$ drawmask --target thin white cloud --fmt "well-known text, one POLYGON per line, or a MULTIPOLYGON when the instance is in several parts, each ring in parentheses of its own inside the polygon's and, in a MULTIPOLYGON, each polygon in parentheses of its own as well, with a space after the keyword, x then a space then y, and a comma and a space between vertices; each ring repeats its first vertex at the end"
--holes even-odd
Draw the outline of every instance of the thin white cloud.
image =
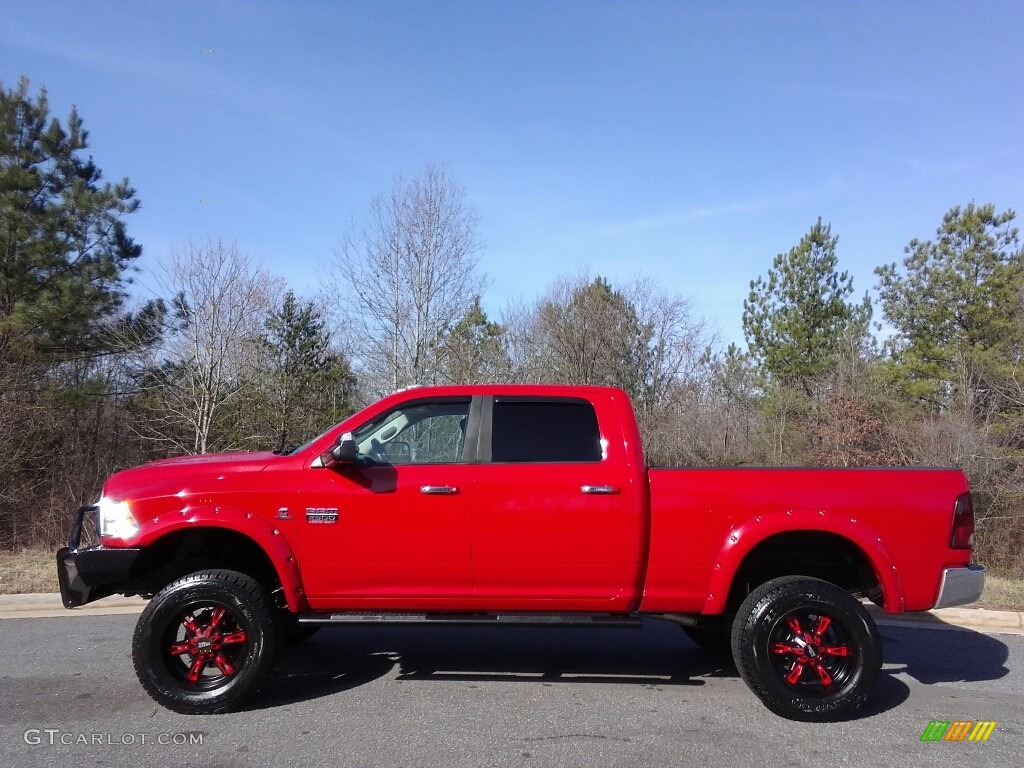
POLYGON ((714 205, 691 207, 658 214, 639 216, 606 223, 591 230, 591 233, 603 237, 613 237, 637 233, 643 231, 654 231, 674 228, 701 221, 738 215, 762 212, 792 206, 800 203, 800 199, 794 195, 742 200, 714 205))
POLYGON ((980 164, 971 160, 961 159, 936 159, 913 156, 901 156, 900 161, 922 175, 930 177, 937 177, 953 175, 970 172, 979 168, 980 164))
MULTIPOLYGON (((3 42, 35 56, 62 61, 75 68, 90 69, 105 76, 132 79, 153 90, 162 89, 181 94, 200 94, 215 98, 222 104, 245 105, 258 100, 269 103, 290 96, 291 89, 273 85, 262 79, 254 84, 231 75, 217 65, 216 53, 204 57, 198 44, 187 46, 183 42, 179 50, 169 55, 144 45, 121 46, 106 45, 104 41, 85 42, 73 37, 50 37, 32 32, 19 31, 18 37, 3 42)), ((33 88, 46 84, 33 82, 33 88)))

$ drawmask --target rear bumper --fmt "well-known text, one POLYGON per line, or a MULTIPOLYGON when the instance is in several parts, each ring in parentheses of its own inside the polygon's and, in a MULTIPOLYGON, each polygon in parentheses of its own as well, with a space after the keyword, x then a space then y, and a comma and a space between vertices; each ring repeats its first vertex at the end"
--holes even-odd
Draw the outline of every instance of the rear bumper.
POLYGON ((938 596, 934 608, 945 608, 972 603, 980 598, 985 585, 985 568, 977 565, 969 565, 964 567, 950 568, 944 569, 940 584, 938 596))

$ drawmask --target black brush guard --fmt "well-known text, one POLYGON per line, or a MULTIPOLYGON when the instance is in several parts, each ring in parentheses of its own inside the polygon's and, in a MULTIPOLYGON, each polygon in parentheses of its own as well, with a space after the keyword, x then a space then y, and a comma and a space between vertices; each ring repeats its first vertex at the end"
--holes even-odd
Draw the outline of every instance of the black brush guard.
POLYGON ((67 546, 56 553, 58 579, 63 603, 66 608, 77 607, 118 592, 125 591, 125 586, 131 579, 132 569, 142 552, 141 548, 108 548, 100 545, 79 549, 86 515, 98 515, 98 507, 94 505, 83 505, 76 510, 67 546))

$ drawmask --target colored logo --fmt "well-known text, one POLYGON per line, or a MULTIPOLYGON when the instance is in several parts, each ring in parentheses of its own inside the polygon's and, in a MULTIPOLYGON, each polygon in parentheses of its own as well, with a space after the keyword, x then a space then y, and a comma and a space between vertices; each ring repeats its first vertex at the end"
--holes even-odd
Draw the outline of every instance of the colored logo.
POLYGON ((925 742, 944 741, 987 741, 997 725, 997 721, 931 721, 925 729, 920 740, 925 742))

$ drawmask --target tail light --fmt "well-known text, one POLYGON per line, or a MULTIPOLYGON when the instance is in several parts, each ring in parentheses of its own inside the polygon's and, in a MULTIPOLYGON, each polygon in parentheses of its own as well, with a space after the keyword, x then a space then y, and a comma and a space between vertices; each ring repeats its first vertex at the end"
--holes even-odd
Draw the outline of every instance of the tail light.
POLYGON ((964 493, 957 498, 955 503, 951 530, 950 547, 954 549, 971 549, 973 542, 973 537, 975 526, 973 505, 970 493, 964 493))

